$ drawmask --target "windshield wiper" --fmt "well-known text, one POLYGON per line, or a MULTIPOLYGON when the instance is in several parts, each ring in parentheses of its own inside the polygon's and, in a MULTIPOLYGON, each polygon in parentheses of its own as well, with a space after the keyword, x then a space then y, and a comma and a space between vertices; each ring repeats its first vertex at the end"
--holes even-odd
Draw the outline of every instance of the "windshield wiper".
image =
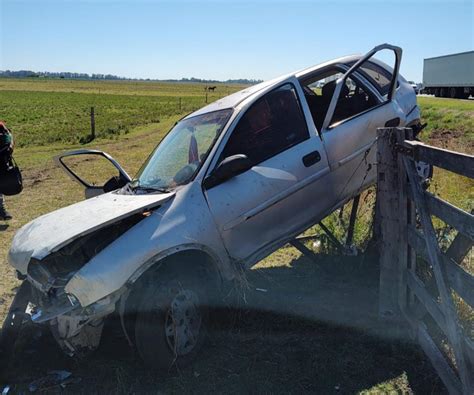
POLYGON ((155 187, 141 186, 140 185, 132 189, 133 191, 138 190, 154 192, 168 193, 171 190, 164 188, 155 187))
POLYGON ((135 180, 128 184, 129 188, 133 192, 138 190, 148 192, 155 192, 166 193, 170 192, 170 189, 158 187, 149 186, 141 185, 136 181, 135 180))

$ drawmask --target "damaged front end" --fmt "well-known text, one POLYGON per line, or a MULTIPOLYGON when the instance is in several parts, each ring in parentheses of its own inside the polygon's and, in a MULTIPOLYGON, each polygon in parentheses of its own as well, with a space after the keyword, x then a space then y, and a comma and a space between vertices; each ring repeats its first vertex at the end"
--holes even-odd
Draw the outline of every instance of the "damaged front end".
POLYGON ((33 323, 49 325, 54 336, 63 351, 69 355, 80 355, 95 349, 99 345, 105 318, 115 311, 117 302, 125 291, 125 289, 116 292, 86 307, 82 307, 75 296, 66 292, 65 288, 67 284, 74 275, 78 271, 97 254, 144 218, 142 214, 136 214, 75 240, 61 249, 40 260, 31 257, 27 270, 26 276, 20 276, 31 284, 31 298, 29 310, 33 323))
MULTIPOLYGON (((98 286, 102 292, 91 295, 87 280, 76 281, 80 286, 73 289, 91 297, 86 302, 67 289, 98 255, 106 253, 108 247, 119 240, 136 225, 147 217, 147 213, 159 207, 175 194, 162 194, 135 195, 123 194, 117 191, 86 200, 44 215, 23 226, 14 236, 8 257, 10 264, 17 270, 18 276, 31 290, 27 307, 21 306, 20 312, 14 304, 10 310, 11 323, 5 325, 21 324, 25 320, 13 319, 27 314, 34 323, 48 325, 62 349, 71 355, 89 351, 97 347, 100 340, 105 317, 115 311, 117 302, 125 291, 126 287, 107 288, 107 277, 98 286)), ((109 262, 109 276, 113 275, 113 262, 109 262)), ((1 343, 17 341, 15 339, 3 339, 1 343)), ((126 253, 126 245, 122 245, 122 254, 126 253)), ((107 262, 115 258, 109 257, 107 262)))

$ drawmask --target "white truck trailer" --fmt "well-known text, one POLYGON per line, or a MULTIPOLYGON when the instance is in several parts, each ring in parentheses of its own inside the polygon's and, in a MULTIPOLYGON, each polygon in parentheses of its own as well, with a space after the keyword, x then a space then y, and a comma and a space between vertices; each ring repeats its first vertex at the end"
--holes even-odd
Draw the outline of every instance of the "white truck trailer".
POLYGON ((470 51, 448 55, 435 57, 424 59, 423 76, 423 93, 433 94, 437 97, 462 98, 467 99, 470 95, 474 95, 474 51, 470 51))

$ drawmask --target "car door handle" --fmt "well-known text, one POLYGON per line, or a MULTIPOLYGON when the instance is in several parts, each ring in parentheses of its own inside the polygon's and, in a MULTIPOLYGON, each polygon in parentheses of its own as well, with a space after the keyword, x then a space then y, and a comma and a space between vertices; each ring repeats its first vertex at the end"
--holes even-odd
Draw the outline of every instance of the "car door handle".
POLYGON ((314 151, 306 155, 302 158, 303 163, 305 167, 309 167, 316 163, 320 161, 321 159, 320 153, 318 151, 314 151))

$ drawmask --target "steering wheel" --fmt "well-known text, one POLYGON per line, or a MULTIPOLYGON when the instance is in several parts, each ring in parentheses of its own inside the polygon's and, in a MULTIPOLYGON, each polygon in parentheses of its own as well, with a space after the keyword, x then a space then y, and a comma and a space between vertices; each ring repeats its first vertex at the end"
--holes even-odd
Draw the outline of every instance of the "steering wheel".
POLYGON ((184 183, 190 179, 193 175, 197 169, 199 164, 199 161, 197 161, 186 165, 177 172, 173 178, 174 182, 179 185, 184 183))

